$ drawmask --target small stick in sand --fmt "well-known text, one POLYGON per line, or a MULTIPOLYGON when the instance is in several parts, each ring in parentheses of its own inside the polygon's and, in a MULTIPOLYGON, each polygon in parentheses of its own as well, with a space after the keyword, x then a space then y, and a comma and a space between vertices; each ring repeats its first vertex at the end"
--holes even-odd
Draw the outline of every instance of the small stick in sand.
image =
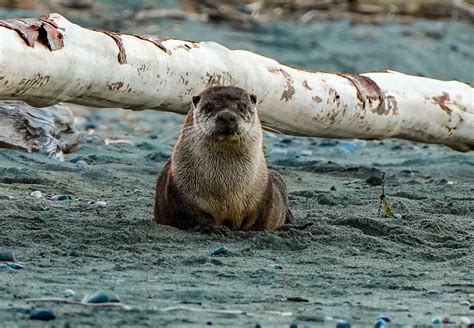
MULTIPOLYGON (((248 312, 241 310, 228 310, 208 309, 204 309, 179 305, 177 306, 169 307, 161 309, 160 310, 161 312, 165 312, 181 310, 187 311, 198 312, 215 313, 222 314, 226 314, 245 315, 254 317, 256 315, 253 313, 248 312)), ((290 312, 272 311, 264 311, 265 313, 273 315, 282 316, 291 316, 294 314, 290 312)))
POLYGON ((25 299, 26 303, 47 302, 62 303, 74 305, 78 305, 96 307, 119 307, 125 310, 129 310, 132 308, 129 306, 119 302, 97 303, 88 303, 77 301, 60 298, 31 298, 29 299, 25 299))

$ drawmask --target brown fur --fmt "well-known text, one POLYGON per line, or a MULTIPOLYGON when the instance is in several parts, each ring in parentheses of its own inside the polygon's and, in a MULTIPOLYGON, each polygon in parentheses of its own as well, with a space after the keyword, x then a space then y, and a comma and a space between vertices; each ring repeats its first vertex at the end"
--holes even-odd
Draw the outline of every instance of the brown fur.
POLYGON ((284 181, 278 173, 267 168, 262 148, 262 132, 255 108, 256 98, 241 89, 232 87, 214 87, 206 90, 198 97, 193 97, 193 102, 199 102, 198 106, 192 106, 187 115, 180 135, 171 158, 166 164, 158 179, 156 187, 155 218, 157 223, 174 226, 183 229, 221 225, 233 230, 275 230, 292 216, 288 209, 287 191, 284 181), (213 119, 224 111, 233 112, 238 118, 241 133, 209 137, 213 119), (217 108, 205 114, 202 107, 209 103, 217 108))

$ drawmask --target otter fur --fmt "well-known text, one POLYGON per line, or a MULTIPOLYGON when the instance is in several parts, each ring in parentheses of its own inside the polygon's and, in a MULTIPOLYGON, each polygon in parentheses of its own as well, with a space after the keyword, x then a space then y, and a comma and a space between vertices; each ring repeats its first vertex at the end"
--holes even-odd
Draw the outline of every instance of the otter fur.
POLYGON ((267 168, 262 146, 263 133, 256 109, 257 97, 240 88, 228 86, 211 87, 194 97, 170 160, 165 165, 158 179, 156 186, 155 219, 157 223, 184 229, 206 228, 212 226, 224 226, 232 230, 272 230, 278 228, 290 219, 291 213, 288 208, 287 189, 282 177, 276 172, 267 168))

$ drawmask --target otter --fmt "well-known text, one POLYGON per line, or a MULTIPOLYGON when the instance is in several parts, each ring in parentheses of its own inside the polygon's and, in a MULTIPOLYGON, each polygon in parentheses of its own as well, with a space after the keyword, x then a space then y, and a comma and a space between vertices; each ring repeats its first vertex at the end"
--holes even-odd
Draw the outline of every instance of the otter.
POLYGON ((240 88, 229 86, 215 86, 207 89, 192 98, 190 107, 171 157, 165 165, 157 181, 154 213, 156 222, 160 224, 173 226, 182 229, 195 229, 224 226, 232 230, 273 230, 290 221, 292 216, 288 206, 287 188, 281 175, 267 167, 262 147, 263 134, 256 107, 257 97, 240 88))

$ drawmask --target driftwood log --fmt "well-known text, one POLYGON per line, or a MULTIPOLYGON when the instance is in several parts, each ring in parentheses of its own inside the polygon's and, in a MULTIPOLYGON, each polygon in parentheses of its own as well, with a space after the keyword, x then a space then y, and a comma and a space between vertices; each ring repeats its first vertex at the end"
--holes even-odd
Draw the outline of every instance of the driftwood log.
POLYGON ((16 19, 0 21, 0 99, 19 99, 35 106, 48 106, 61 102, 68 102, 99 107, 119 107, 137 110, 150 109, 186 113, 191 96, 212 85, 233 85, 241 87, 257 95, 260 119, 268 126, 293 135, 336 138, 352 138, 371 139, 400 138, 429 143, 445 144, 459 151, 474 150, 474 89, 470 84, 454 81, 442 81, 387 71, 359 74, 335 74, 305 71, 282 65, 276 61, 247 51, 231 50, 212 42, 193 42, 142 35, 132 35, 86 29, 70 22, 57 13, 35 19, 16 19))
POLYGON ((34 151, 40 151, 45 153, 55 159, 64 160, 63 153, 71 152, 77 147, 80 141, 79 133, 74 130, 74 118, 72 113, 67 107, 58 105, 42 108, 34 108, 21 101, 0 101, 0 147, 19 148, 29 152, 34 151))

